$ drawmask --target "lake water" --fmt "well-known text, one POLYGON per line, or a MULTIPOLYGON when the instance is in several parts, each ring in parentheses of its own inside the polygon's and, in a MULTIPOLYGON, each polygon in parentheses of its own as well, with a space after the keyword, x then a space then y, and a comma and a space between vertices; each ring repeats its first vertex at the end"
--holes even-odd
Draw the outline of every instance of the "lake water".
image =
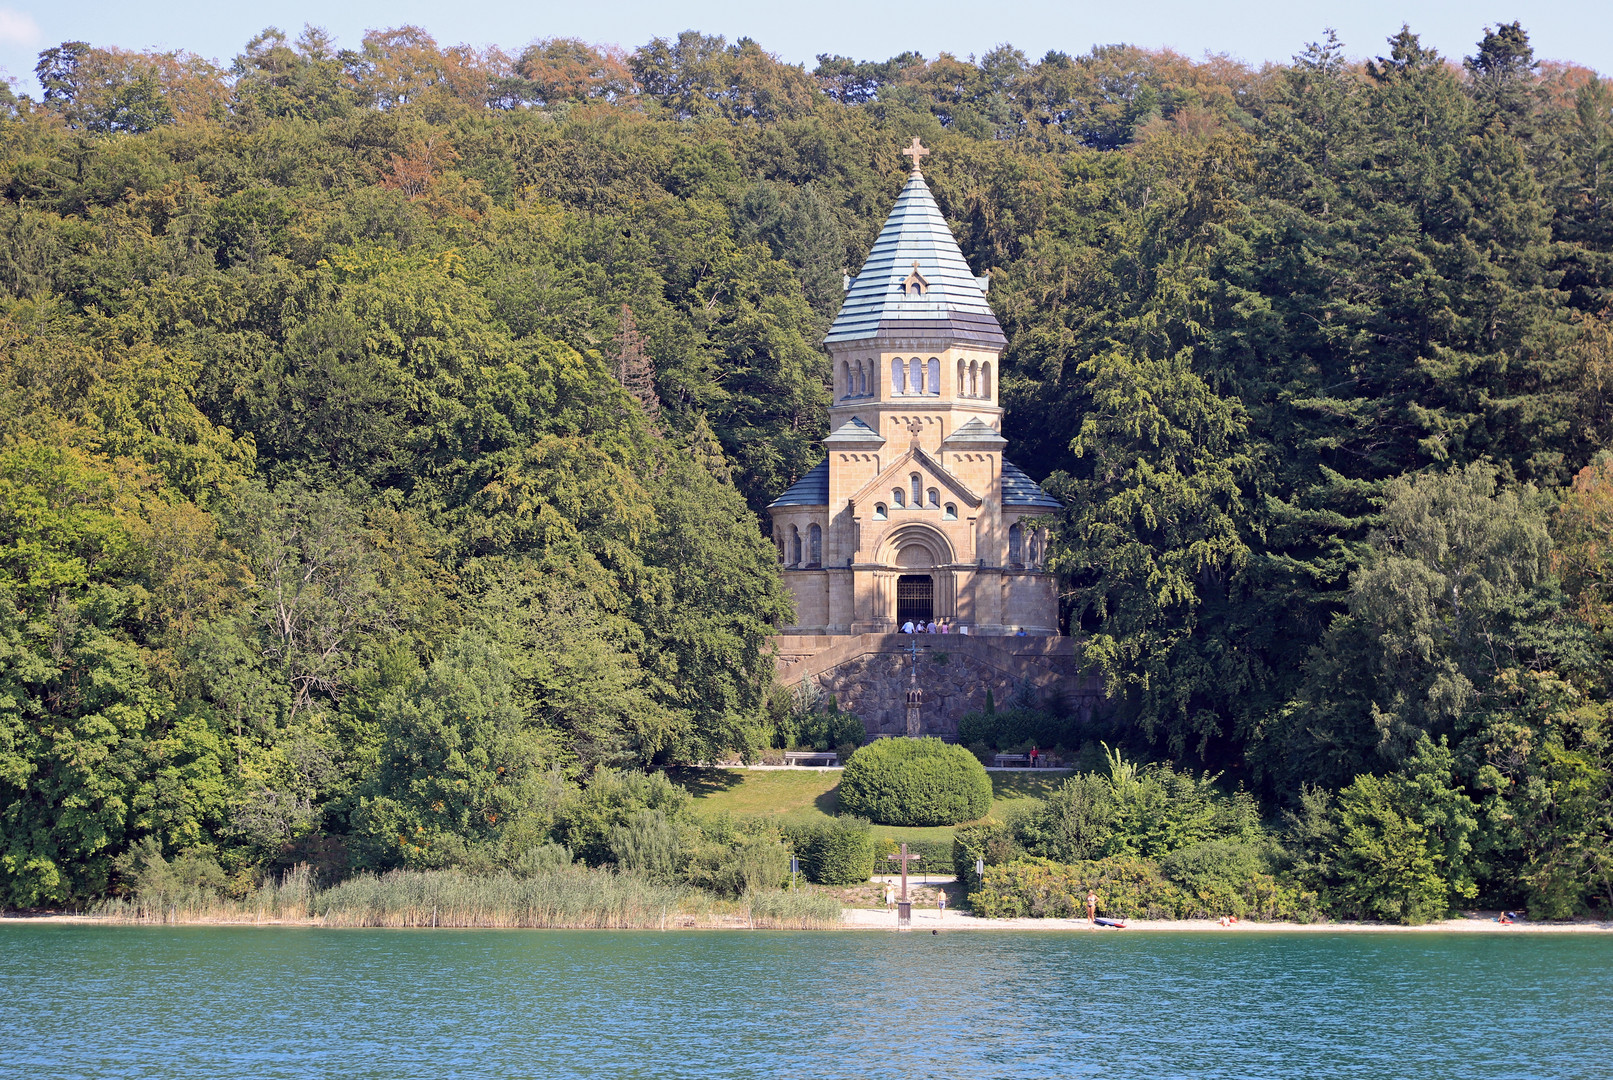
POLYGON ((1613 1074, 1613 935, 1011 933, 451 931, 119 927, 0 924, 0 1077, 344 1077, 762 1077, 1449 1078, 1606 1078, 1613 1074))

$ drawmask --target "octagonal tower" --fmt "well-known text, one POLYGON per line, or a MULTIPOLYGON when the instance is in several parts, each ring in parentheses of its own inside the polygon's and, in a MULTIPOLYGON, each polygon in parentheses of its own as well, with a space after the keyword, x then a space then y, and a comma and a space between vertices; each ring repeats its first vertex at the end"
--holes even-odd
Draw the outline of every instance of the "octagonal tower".
POLYGON ((798 635, 880 634, 896 631, 908 618, 949 619, 976 635, 1058 635, 1057 598, 1053 578, 1042 566, 1047 547, 1044 517, 1061 505, 1004 457, 997 375, 1006 340, 986 297, 989 279, 972 274, 923 177, 918 162, 926 151, 913 139, 914 168, 860 273, 846 280, 846 299, 825 340, 835 370, 825 459, 769 506, 786 581, 796 600, 797 622, 785 632, 798 635))

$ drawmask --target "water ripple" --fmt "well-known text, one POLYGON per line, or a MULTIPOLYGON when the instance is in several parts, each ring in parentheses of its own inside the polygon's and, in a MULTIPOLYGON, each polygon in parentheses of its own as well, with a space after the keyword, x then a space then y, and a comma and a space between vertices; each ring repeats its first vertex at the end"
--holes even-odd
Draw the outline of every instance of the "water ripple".
POLYGON ((962 933, 957 934, 322 930, 275 928, 153 928, 10 924, 0 927, 0 1077, 259 1077, 693 1078, 921 1076, 940 1077, 1247 1080, 1487 1077, 1604 1078, 1613 976, 1613 938, 1561 936, 962 933))

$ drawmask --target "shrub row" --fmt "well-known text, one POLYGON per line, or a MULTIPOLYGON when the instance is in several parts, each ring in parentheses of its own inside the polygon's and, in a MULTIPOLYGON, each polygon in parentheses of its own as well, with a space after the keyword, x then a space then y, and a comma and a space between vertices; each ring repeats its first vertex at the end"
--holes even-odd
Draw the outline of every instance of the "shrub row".
POLYGON ((935 738, 884 738, 858 750, 847 764, 839 787, 840 808, 883 825, 908 826, 950 825, 983 817, 989 812, 992 796, 991 781, 978 759, 968 751, 935 738))
POLYGON ((1091 736, 1078 718, 1050 711, 1031 708, 1008 708, 1003 710, 973 711, 961 718, 958 727, 958 742, 967 745, 982 745, 991 750, 1004 751, 1026 745, 1034 745, 1047 749, 1060 746, 1073 750, 1079 747, 1084 739, 1091 736))
POLYGON ((1202 918, 1230 915, 1261 920, 1309 922, 1320 918, 1316 895, 1263 873, 1253 872, 1237 883, 1219 881, 1195 891, 1169 879, 1156 860, 1120 856, 1066 865, 1035 857, 1017 859, 1004 865, 989 866, 969 901, 974 915, 987 918, 1084 918, 1088 892, 1098 895, 1098 915, 1117 918, 1175 919, 1202 918))
MULTIPOLYGON (((909 874, 943 874, 951 872, 953 841, 907 840, 908 854, 919 856, 919 861, 909 866, 909 874)), ((877 836, 875 843, 875 874, 899 873, 899 866, 887 857, 899 852, 901 841, 889 836, 877 836)))

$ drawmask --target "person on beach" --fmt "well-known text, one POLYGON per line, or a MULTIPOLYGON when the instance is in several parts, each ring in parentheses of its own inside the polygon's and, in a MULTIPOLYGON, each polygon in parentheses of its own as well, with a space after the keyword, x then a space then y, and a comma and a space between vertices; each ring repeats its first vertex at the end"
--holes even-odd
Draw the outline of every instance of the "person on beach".
POLYGON ((895 891, 894 887, 891 883, 887 882, 885 890, 885 901, 888 912, 894 908, 895 902, 895 891))
POLYGON ((1087 898, 1087 904, 1089 915, 1089 923, 1095 924, 1097 900, 1097 898, 1094 892, 1089 891, 1087 898))
POLYGON ((945 892, 937 889, 938 919, 943 920, 947 904, 947 898, 945 892))

